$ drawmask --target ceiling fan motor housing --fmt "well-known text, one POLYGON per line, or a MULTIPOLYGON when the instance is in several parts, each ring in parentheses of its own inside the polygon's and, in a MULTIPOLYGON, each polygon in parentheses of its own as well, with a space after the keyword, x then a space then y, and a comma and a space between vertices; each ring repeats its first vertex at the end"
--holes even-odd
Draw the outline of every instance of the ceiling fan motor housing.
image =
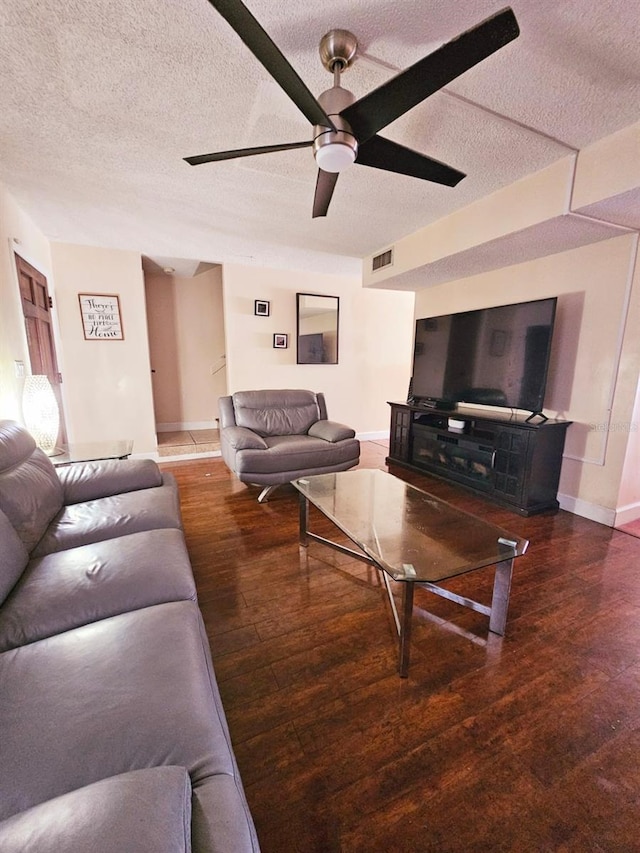
POLYGON ((339 86, 335 86, 319 95, 318 101, 332 121, 336 129, 335 131, 323 125, 315 125, 314 130, 313 152, 318 166, 325 171, 332 172, 339 172, 355 161, 358 149, 358 143, 348 122, 340 116, 340 112, 353 103, 355 99, 351 92, 339 86))
POLYGON ((321 60, 324 67, 332 74, 337 63, 340 70, 346 70, 352 64, 356 57, 358 45, 356 36, 344 29, 333 29, 325 34, 321 39, 319 48, 321 60))

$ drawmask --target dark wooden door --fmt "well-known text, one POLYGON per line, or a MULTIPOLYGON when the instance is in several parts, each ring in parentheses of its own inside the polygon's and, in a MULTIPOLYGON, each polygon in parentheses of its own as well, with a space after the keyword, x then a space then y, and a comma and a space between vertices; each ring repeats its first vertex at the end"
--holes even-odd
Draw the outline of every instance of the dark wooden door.
POLYGON ((22 307, 25 323, 31 369, 32 374, 46 375, 49 379, 57 399, 60 415, 60 430, 57 443, 66 444, 66 437, 60 385, 62 380, 57 364, 51 311, 52 305, 45 276, 18 255, 14 255, 18 276, 22 307))

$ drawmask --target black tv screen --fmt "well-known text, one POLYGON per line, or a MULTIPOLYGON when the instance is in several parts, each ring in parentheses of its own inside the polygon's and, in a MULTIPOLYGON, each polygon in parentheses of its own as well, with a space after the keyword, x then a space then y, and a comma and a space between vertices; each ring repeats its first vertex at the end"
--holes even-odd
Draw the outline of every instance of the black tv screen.
POLYGON ((516 408, 541 413, 543 406, 557 297, 545 299, 418 319, 416 329, 410 403, 451 407, 460 402, 516 408))

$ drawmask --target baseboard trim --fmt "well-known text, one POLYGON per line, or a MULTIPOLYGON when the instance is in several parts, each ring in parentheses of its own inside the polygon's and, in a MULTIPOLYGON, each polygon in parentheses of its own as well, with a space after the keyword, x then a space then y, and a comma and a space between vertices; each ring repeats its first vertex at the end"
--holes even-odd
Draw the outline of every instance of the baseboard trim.
POLYGON ((636 521, 640 518, 640 502, 635 502, 618 509, 615 514, 615 526, 617 527, 636 521))
POLYGON ((158 463, 187 461, 192 460, 201 460, 207 458, 216 458, 221 457, 221 451, 205 451, 200 453, 184 454, 169 456, 159 456, 158 463))
POLYGON ((362 441, 373 441, 381 439, 385 440, 389 440, 389 434, 388 430, 381 430, 383 431, 366 432, 362 432, 356 433, 356 438, 362 441))
POLYGON ((156 432, 160 433, 169 432, 208 429, 218 429, 218 419, 214 419, 209 421, 193 422, 178 422, 160 423, 156 424, 156 432))
POLYGON ((221 451, 205 451, 198 453, 183 454, 168 456, 160 456, 159 452, 155 452, 132 454, 131 459, 151 459, 157 463, 187 461, 208 458, 214 458, 221 457, 221 451))
POLYGON ((565 510, 610 527, 614 527, 616 520, 616 514, 615 510, 580 499, 568 495, 558 494, 558 499, 561 509, 565 510))

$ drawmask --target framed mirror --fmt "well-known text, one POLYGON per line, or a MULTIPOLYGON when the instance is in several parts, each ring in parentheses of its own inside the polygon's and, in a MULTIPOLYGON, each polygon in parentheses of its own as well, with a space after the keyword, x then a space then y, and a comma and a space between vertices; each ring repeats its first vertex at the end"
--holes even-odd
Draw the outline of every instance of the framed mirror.
POLYGON ((338 364, 338 358, 339 297, 302 293, 297 293, 297 364, 338 364))

